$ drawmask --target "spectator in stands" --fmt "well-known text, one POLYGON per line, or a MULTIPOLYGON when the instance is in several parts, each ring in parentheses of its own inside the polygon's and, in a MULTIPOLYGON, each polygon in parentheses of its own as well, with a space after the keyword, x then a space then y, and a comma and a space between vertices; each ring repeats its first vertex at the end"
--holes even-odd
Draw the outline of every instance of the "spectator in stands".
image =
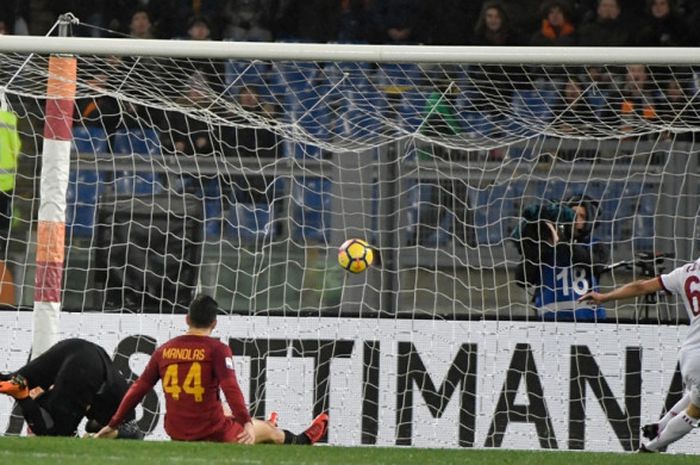
POLYGON ((621 101, 618 110, 621 121, 622 129, 624 130, 631 126, 637 126, 637 123, 631 123, 631 120, 637 120, 642 119, 651 122, 657 121, 658 90, 657 86, 652 82, 649 76, 649 71, 646 65, 640 64, 628 65, 622 92, 621 101))
POLYGON ((106 94, 108 87, 108 75, 104 72, 97 72, 86 79, 86 83, 93 96, 80 98, 76 100, 77 111, 75 115, 75 125, 82 127, 103 129, 108 139, 112 137, 121 123, 121 109, 117 100, 113 97, 106 94))
MULTIPOLYGON (((666 124, 670 124, 676 128, 680 127, 684 128, 697 127, 700 123, 700 104, 691 87, 688 83, 682 79, 683 74, 680 71, 679 75, 667 80, 663 86, 663 94, 657 106, 657 111, 659 119, 666 124)), ((692 132, 688 131, 683 133, 677 133, 673 136, 676 141, 692 141, 694 137, 692 132)))
POLYGON ((342 43, 362 43, 369 42, 372 36, 374 25, 374 17, 372 7, 372 0, 340 0, 339 4, 340 6, 337 40, 342 43))
MULTIPOLYGON (((510 21, 510 25, 513 30, 521 32, 526 31, 535 31, 539 26, 541 22, 541 8, 542 0, 499 0, 508 14, 510 21)), ((518 34, 517 39, 525 41, 517 44, 520 45, 527 45, 529 37, 526 35, 518 34)))
MULTIPOLYGON (((198 60, 188 60, 187 64, 183 63, 183 67, 191 69, 188 73, 189 76, 197 75, 197 79, 204 78, 208 87, 214 92, 218 94, 222 93, 226 87, 224 80, 224 65, 223 61, 208 59, 202 59, 198 60)), ((192 16, 188 23, 188 40, 203 41, 207 41, 211 40, 211 31, 208 18, 201 16, 192 16)))
POLYGON ((598 13, 594 20, 583 25, 579 29, 579 44, 591 46, 624 46, 633 44, 630 30, 621 17, 621 9, 618 0, 598 0, 596 12, 598 13))
POLYGON ((683 17, 687 19, 688 43, 689 46, 700 46, 700 28, 694 26, 700 23, 700 7, 695 0, 688 0, 685 4, 684 14, 683 17))
POLYGON ((475 24, 479 13, 479 7, 478 2, 466 2, 462 0, 442 0, 435 2, 431 2, 431 6, 427 9, 426 14, 427 19, 425 22, 424 37, 427 44, 434 45, 461 45, 468 44, 471 38, 472 33, 469 27, 464 26, 475 24))
MULTIPOLYGON (((164 38, 180 38, 189 37, 188 32, 191 19, 197 17, 206 18, 210 38, 220 39, 221 23, 224 19, 222 14, 226 0, 198 0, 194 1, 174 0, 116 0, 124 2, 135 4, 127 11, 131 11, 136 7, 144 7, 148 9, 155 30, 164 38)), ((112 4, 115 0, 111 0, 107 3, 112 4)))
MULTIPOLYGON (((213 99, 211 90, 203 76, 196 73, 187 82, 188 88, 185 94, 178 99, 178 106, 186 108, 190 111, 169 111, 164 113, 161 128, 161 143, 164 153, 186 158, 195 159, 202 157, 212 157, 221 153, 222 128, 191 116, 191 112, 210 106, 213 99)), ((189 192, 199 196, 216 182, 217 175, 183 174, 170 182, 175 190, 189 192)))
POLYGON ((420 0, 381 0, 377 2, 376 9, 378 28, 376 40, 380 43, 393 44, 413 44, 422 42, 422 36, 423 28, 420 22, 423 18, 421 9, 422 3, 420 0))
POLYGON ((554 114, 556 127, 560 131, 571 134, 582 135, 586 134, 586 126, 594 125, 598 120, 579 78, 572 75, 564 85, 561 94, 561 99, 557 106, 559 111, 554 114))
MULTIPOLYGON (((531 79, 526 76, 523 66, 478 65, 470 69, 470 75, 473 81, 476 94, 472 100, 476 107, 483 112, 491 113, 493 117, 501 117, 503 108, 511 105, 513 94, 517 88, 525 86, 531 79)), ((519 45, 520 41, 516 32, 511 29, 508 15, 502 4, 497 1, 488 1, 482 7, 480 16, 474 30, 474 35, 471 41, 472 45, 501 46, 519 45)))
POLYGON ((149 13, 146 9, 138 9, 132 14, 129 30, 130 35, 135 38, 142 39, 151 39, 155 38, 149 13))
POLYGON ((518 33, 511 28, 509 17, 501 2, 495 1, 489 1, 484 4, 474 30, 474 34, 471 41, 472 45, 497 46, 505 46, 520 45, 518 33))
POLYGON ((4 32, 0 33, 1 34, 8 34, 25 35, 29 34, 30 2, 21 0, 5 0, 3 3, 3 7, 0 13, 0 22, 4 24, 4 32))
POLYGON ((225 25, 223 36, 224 38, 238 41, 272 41, 272 34, 265 23, 266 19, 266 9, 264 4, 264 0, 229 0, 226 4, 223 14, 225 25))
POLYGON ((571 19, 571 11, 568 3, 563 0, 545 0, 541 6, 543 17, 540 29, 534 33, 530 40, 530 45, 537 46, 568 46, 575 45, 577 41, 575 27, 571 19))
MULTIPOLYGON (((566 0, 546 0, 541 3, 540 8, 542 17, 540 29, 531 36, 530 41, 530 45, 537 46, 567 46, 576 45, 577 41, 576 30, 571 18, 571 12, 569 4, 566 0)), ((579 72, 576 68, 572 66, 566 67, 562 65, 551 65, 544 67, 534 65, 529 67, 532 75, 541 80, 538 75, 544 75, 545 81, 553 81, 562 82, 573 73, 579 72)))
POLYGON ((195 16, 189 19, 187 32, 189 40, 201 40, 199 41, 211 40, 211 30, 208 19, 203 16, 195 16))
POLYGON ((676 13, 673 7, 672 0, 650 0, 648 3, 647 15, 637 35, 636 43, 640 46, 683 46, 688 44, 688 33, 686 25, 676 13))
MULTIPOLYGON (((211 156, 214 152, 214 141, 210 125, 198 119, 190 117, 185 111, 173 111, 166 114, 169 131, 162 146, 169 148, 177 154, 191 156, 211 156)), ((200 75, 194 75, 189 80, 187 93, 181 98, 179 103, 183 106, 195 109, 205 107, 211 102, 211 90, 208 86, 206 80, 200 75)))
MULTIPOLYGON (((237 165, 244 165, 249 166, 253 164, 252 171, 262 171, 263 167, 281 155, 278 135, 270 129, 261 126, 261 120, 270 122, 275 119, 277 111, 274 105, 263 101, 256 87, 252 86, 247 86, 240 89, 237 98, 237 102, 241 109, 242 113, 237 125, 230 128, 225 136, 226 141, 225 154, 237 165), (250 119, 256 121, 255 128, 251 123, 250 119)), ((235 196, 239 202, 254 204, 271 201, 273 193, 269 187, 273 180, 260 175, 242 173, 232 177, 230 181, 235 196)))
POLYGON ((281 2, 275 15, 275 35, 277 39, 290 40, 297 40, 324 43, 338 40, 338 29, 340 10, 340 5, 339 1, 323 0, 289 0, 281 2))
POLYGON ((617 88, 617 84, 614 82, 613 75, 610 70, 609 67, 600 65, 587 65, 584 69, 582 75, 584 85, 596 94, 603 98, 607 97, 608 94, 617 88))

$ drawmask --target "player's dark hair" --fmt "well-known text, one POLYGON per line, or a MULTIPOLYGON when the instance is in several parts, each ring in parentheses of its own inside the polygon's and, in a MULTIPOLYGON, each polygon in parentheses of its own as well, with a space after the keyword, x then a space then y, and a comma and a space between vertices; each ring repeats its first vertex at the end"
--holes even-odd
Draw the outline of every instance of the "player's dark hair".
POLYGON ((188 314, 191 326, 198 328, 207 328, 216 321, 218 310, 219 308, 217 302, 212 297, 202 294, 198 294, 192 301, 188 310, 188 314))

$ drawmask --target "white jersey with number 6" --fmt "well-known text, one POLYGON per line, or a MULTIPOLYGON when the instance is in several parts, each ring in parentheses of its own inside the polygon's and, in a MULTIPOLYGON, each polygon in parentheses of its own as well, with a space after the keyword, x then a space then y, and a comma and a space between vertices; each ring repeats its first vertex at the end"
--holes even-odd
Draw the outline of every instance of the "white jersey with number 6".
POLYGON ((681 352, 693 349, 700 349, 700 258, 694 262, 684 265, 675 269, 669 273, 661 275, 659 279, 662 286, 667 291, 681 296, 685 307, 690 319, 690 327, 686 338, 681 348, 681 352))

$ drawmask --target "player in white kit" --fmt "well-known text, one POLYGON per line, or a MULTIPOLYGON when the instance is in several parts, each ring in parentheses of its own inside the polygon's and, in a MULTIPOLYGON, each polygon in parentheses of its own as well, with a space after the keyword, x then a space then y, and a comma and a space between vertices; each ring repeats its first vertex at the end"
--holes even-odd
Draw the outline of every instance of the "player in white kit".
POLYGON ((685 395, 664 416, 658 423, 643 426, 643 433, 650 441, 639 448, 643 452, 654 452, 678 440, 691 431, 700 420, 700 260, 679 267, 670 272, 651 279, 635 281, 606 293, 589 292, 578 300, 601 304, 609 301, 635 297, 664 290, 680 296, 689 315, 690 325, 686 338, 681 347, 679 356, 681 372, 685 388, 685 395))

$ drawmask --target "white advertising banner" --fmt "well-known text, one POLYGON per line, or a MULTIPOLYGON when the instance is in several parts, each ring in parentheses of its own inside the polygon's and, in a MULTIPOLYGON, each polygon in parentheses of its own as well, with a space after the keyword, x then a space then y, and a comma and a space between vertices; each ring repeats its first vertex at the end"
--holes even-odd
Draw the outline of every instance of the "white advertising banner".
MULTIPOLYGON (((214 335, 231 346, 241 387, 254 415, 263 416, 276 409, 280 415, 280 426, 295 432, 303 430, 316 413, 328 409, 331 419, 328 443, 342 445, 408 445, 424 447, 495 447, 525 449, 549 448, 618 451, 635 449, 639 442, 639 426, 657 420, 665 408, 679 398, 681 386, 677 368, 677 351, 688 327, 524 322, 402 320, 382 319, 250 317, 221 317, 214 335)), ((61 314, 60 326, 63 337, 80 337, 102 345, 123 371, 140 373, 154 347, 185 331, 184 316, 84 314, 61 314)), ((31 312, 0 312, 2 359, 0 370, 15 370, 27 362, 31 340, 31 312)), ((161 418, 162 394, 161 388, 136 411, 142 427, 153 425, 150 438, 165 439, 161 418)), ((0 400, 1 427, 8 433, 18 433, 16 423, 9 418, 13 403, 3 396, 0 400)), ((695 452, 689 437, 672 446, 670 452, 695 452)))

